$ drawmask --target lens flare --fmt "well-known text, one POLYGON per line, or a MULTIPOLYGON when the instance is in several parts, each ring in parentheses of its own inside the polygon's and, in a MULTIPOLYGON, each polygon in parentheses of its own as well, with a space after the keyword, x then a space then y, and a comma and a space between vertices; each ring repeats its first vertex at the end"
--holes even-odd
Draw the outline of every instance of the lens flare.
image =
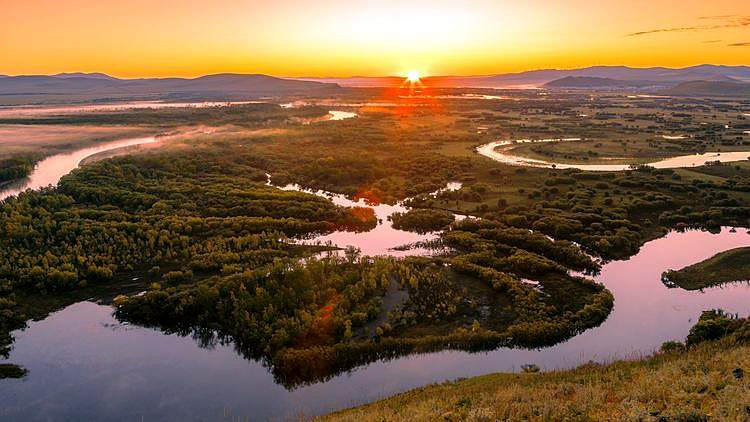
POLYGON ((416 71, 417 70, 412 70, 407 73, 407 81, 414 83, 419 82, 421 77, 420 72, 416 71))

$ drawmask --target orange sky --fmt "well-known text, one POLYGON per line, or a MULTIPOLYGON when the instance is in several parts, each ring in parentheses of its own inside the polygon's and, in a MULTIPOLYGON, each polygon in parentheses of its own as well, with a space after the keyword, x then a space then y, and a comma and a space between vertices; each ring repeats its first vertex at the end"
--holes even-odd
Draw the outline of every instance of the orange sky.
POLYGON ((386 1, 191 0, 169 1, 139 0, 117 1, 97 0, 2 0, 0 6, 0 74, 46 74, 67 71, 99 71, 123 77, 156 76, 192 76, 222 72, 261 73, 285 76, 403 75, 412 68, 428 75, 499 73, 539 68, 568 68, 602 64, 678 67, 703 63, 728 64, 750 64, 750 0, 636 0, 624 1, 564 0, 386 1), (628 34, 657 31, 638 35, 628 34))

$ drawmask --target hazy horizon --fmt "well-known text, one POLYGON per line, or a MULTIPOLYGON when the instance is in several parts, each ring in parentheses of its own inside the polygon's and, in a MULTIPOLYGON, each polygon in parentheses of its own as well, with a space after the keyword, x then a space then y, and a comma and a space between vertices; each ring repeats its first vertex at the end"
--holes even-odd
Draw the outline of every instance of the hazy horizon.
POLYGON ((47 0, 28 2, 13 0, 4 3, 3 16, 14 25, 0 26, 0 51, 4 51, 0 75, 53 74, 67 71, 100 72, 123 78, 150 77, 190 77, 220 73, 258 73, 288 77, 337 77, 402 75, 415 68, 423 75, 485 75, 539 69, 569 69, 606 64, 646 67, 660 66, 678 68, 707 63, 738 65, 750 63, 750 3, 725 0, 709 3, 696 0, 681 2, 679 9, 666 0, 602 3, 591 0, 564 2, 535 0, 523 3, 480 1, 467 5, 454 2, 382 2, 375 4, 326 0, 309 9, 294 1, 273 2, 222 0, 210 3, 199 1, 168 5, 139 0, 125 4, 76 0, 64 4, 47 0))
MULTIPOLYGON (((99 74, 120 79, 159 79, 178 78, 191 79, 222 74, 255 75, 263 75, 277 78, 294 79, 341 79, 364 78, 404 78, 406 74, 374 74, 370 75, 358 74, 337 76, 329 75, 302 75, 298 76, 278 74, 269 74, 251 71, 243 72, 224 72, 187 75, 150 75, 122 76, 102 71, 93 70, 87 71, 69 70, 51 73, 25 73, 13 74, 0 72, 0 75, 12 77, 21 76, 56 76, 76 74, 99 74)), ((494 72, 479 74, 421 74, 421 78, 438 78, 453 77, 462 78, 479 77, 528 72, 539 71, 570 71, 596 67, 609 68, 625 67, 635 69, 662 68, 676 70, 701 66, 732 67, 750 67, 743 64, 738 65, 719 63, 697 63, 691 65, 674 67, 668 66, 630 66, 622 64, 593 64, 588 66, 540 68, 532 68, 511 72, 494 72)))

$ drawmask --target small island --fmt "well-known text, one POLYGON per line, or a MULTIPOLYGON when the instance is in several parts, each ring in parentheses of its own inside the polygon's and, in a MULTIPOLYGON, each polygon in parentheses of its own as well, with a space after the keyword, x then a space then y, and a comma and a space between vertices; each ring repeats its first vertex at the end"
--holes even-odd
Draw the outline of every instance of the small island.
POLYGON ((455 221, 455 217, 452 212, 438 209, 420 209, 416 208, 403 213, 395 213, 390 217, 393 222, 393 227, 400 230, 411 231, 419 233, 435 232, 446 229, 449 225, 455 221))
POLYGON ((686 290, 696 290, 732 282, 750 280, 750 247, 741 247, 723 252, 703 261, 676 271, 672 270, 665 272, 662 276, 662 282, 669 287, 679 287, 686 290))

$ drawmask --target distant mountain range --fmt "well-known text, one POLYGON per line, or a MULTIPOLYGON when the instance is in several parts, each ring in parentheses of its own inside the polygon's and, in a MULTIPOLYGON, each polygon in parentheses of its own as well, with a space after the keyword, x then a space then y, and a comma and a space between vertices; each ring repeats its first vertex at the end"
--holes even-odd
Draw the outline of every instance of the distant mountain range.
MULTIPOLYGON (((596 66, 578 69, 564 70, 553 69, 537 70, 515 73, 480 76, 440 76, 423 78, 423 83, 428 86, 439 87, 506 88, 529 87, 542 87, 546 85, 551 88, 651 88, 655 90, 669 88, 684 82, 700 81, 750 83, 750 66, 699 65, 691 67, 676 69, 662 67, 638 68, 623 66, 596 66)), ((345 87, 368 86, 400 86, 403 82, 403 78, 395 77, 353 77, 349 78, 301 78, 302 80, 335 83, 345 87)))
POLYGON ((559 88, 607 88, 614 89, 641 88, 655 85, 650 81, 628 80, 621 80, 609 78, 582 76, 568 76, 549 82, 542 86, 552 89, 559 88))
POLYGON ((100 73, 64 73, 55 75, 8 76, 0 78, 0 96, 26 96, 30 97, 75 95, 91 98, 131 97, 142 96, 224 98, 228 99, 278 95, 297 94, 335 90, 341 88, 336 84, 285 79, 259 74, 215 74, 191 79, 179 78, 120 79, 100 73))
MULTIPOLYGON (((62 101, 74 98, 78 100, 108 100, 116 98, 156 97, 170 99, 199 98, 221 100, 246 99, 267 96, 332 93, 344 87, 398 87, 404 84, 404 77, 294 78, 280 78, 259 74, 217 74, 194 78, 161 78, 121 79, 101 73, 61 73, 56 75, 0 76, 0 104, 29 102, 62 101)), ((605 90, 634 89, 652 92, 663 92, 669 95, 720 96, 730 95, 741 96, 750 95, 750 66, 701 65, 679 69, 659 67, 645 68, 634 68, 623 66, 598 66, 568 70, 547 69, 505 74, 477 76, 438 76, 422 78, 423 85, 431 87, 472 88, 498 88, 543 87, 550 89, 601 89, 605 90)))
POLYGON ((59 78, 63 78, 67 79, 72 78, 88 78, 110 80, 117 80, 117 78, 101 73, 89 73, 75 72, 73 73, 59 73, 51 76, 59 78))
POLYGON ((684 82, 661 92, 666 95, 679 96, 705 96, 710 97, 719 96, 742 97, 750 97, 750 83, 744 83, 717 81, 692 81, 690 82, 684 82))

